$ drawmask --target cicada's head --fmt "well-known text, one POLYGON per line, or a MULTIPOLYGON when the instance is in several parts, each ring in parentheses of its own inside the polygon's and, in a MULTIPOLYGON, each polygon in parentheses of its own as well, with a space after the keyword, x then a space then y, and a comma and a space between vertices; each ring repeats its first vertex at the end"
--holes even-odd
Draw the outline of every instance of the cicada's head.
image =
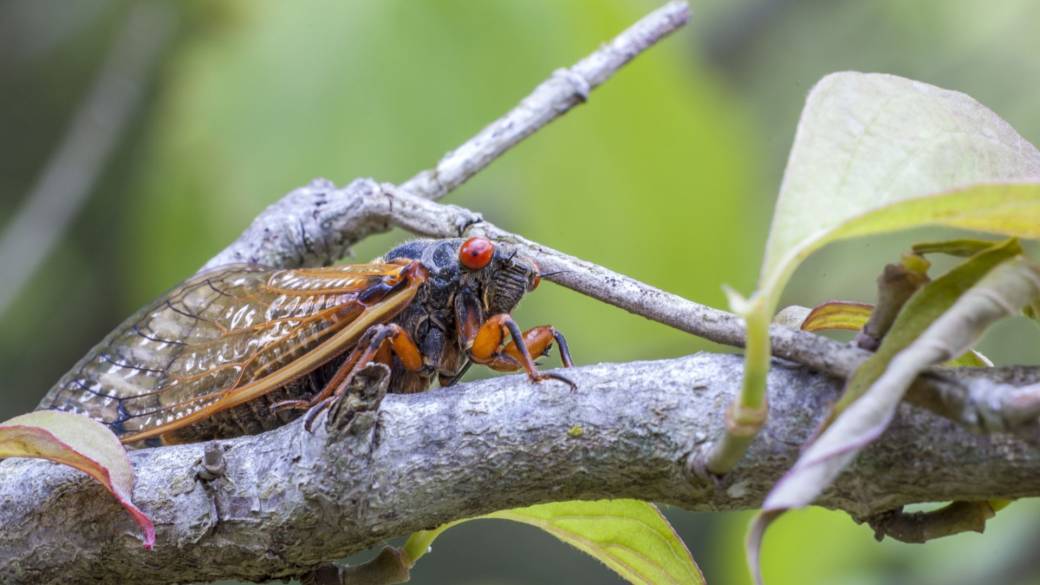
POLYGON ((505 245, 497 245, 484 237, 471 237, 459 245, 459 263, 464 270, 476 275, 481 283, 482 300, 488 315, 511 312, 517 305, 525 294, 535 289, 540 284, 540 273, 537 264, 531 259, 520 254, 514 249, 505 245))
POLYGON ((467 239, 417 240, 400 245, 389 252, 383 259, 390 260, 405 258, 420 260, 429 272, 430 295, 434 302, 442 301, 448 303, 457 291, 467 289, 477 293, 480 297, 487 315, 511 312, 526 293, 535 289, 540 281, 539 269, 534 261, 519 254, 508 245, 495 243, 485 237, 475 236, 467 239))

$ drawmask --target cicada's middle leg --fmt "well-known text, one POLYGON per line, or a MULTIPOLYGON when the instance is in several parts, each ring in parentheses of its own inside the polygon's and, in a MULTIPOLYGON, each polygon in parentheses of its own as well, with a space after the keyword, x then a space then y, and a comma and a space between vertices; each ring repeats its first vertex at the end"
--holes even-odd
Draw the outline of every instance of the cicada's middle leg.
POLYGON ((273 405, 272 409, 309 409, 304 422, 305 427, 309 432, 317 415, 330 406, 334 401, 339 400, 350 386, 356 372, 371 362, 378 362, 390 366, 392 361, 392 355, 396 355, 405 369, 414 372, 422 370, 423 366, 422 354, 411 336, 399 324, 377 324, 368 329, 359 340, 355 347, 329 380, 321 391, 309 400, 286 401, 273 405))

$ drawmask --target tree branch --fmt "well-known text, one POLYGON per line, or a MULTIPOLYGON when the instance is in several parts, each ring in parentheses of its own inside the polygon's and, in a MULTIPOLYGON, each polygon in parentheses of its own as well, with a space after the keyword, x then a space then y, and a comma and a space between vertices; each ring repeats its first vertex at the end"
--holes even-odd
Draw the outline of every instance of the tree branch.
MULTIPOLYGON (((743 462, 717 488, 686 471, 687 460, 703 441, 721 431, 719 414, 738 389, 743 364, 738 356, 702 354, 673 360, 589 366, 568 371, 579 390, 552 383, 531 384, 524 376, 509 376, 411 395, 388 395, 374 414, 357 418, 346 431, 327 431, 322 423, 309 435, 298 422, 270 433, 219 442, 224 451, 224 475, 208 482, 196 478, 206 446, 197 444, 132 452, 138 477, 133 500, 157 522, 158 538, 154 551, 144 550, 128 517, 97 485, 75 470, 36 460, 7 460, 0 464, 0 573, 17 581, 54 582, 87 576, 99 583, 135 582, 166 583, 234 578, 258 580, 304 574, 324 560, 342 557, 393 537, 462 517, 553 500, 636 497, 703 511, 756 508, 778 477, 795 461, 801 445, 840 388, 832 379, 805 368, 778 362, 768 381, 774 416, 743 462)), ((1040 494, 1040 453, 1014 440, 978 437, 928 413, 905 408, 896 424, 847 471, 819 502, 861 516, 915 502, 1034 496, 1040 494)))
POLYGON ((687 2, 672 1, 651 13, 593 53, 569 68, 560 69, 540 85, 515 108, 488 126, 460 147, 444 156, 434 169, 423 171, 400 186, 407 191, 431 199, 436 199, 452 191, 529 135, 576 106, 586 102, 591 91, 603 83, 636 56, 684 25, 690 16, 687 2))

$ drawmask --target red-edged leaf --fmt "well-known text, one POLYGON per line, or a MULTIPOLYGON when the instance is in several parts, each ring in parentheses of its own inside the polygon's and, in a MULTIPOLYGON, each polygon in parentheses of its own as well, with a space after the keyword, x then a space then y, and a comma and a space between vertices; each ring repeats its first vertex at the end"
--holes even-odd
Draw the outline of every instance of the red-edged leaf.
POLYGON ((801 324, 801 329, 810 332, 837 330, 859 331, 869 319, 873 308, 871 304, 835 300, 826 302, 817 306, 809 313, 801 324))
POLYGON ((86 473, 106 487, 131 515, 143 531, 145 547, 149 549, 154 545, 155 533, 153 524, 149 518, 131 502, 133 471, 126 451, 114 434, 105 426, 85 416, 59 411, 41 410, 13 418, 0 424, 0 458, 11 457, 29 457, 46 459, 73 467, 86 473))

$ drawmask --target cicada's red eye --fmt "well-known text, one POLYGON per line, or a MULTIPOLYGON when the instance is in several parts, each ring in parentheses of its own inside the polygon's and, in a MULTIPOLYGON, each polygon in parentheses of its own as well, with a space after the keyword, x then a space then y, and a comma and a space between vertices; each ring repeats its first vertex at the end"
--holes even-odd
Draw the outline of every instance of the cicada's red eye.
POLYGON ((468 239, 461 246, 459 252, 459 260, 462 265, 468 269, 473 270, 480 270, 489 264, 494 254, 494 245, 489 239, 482 237, 476 236, 468 239))

